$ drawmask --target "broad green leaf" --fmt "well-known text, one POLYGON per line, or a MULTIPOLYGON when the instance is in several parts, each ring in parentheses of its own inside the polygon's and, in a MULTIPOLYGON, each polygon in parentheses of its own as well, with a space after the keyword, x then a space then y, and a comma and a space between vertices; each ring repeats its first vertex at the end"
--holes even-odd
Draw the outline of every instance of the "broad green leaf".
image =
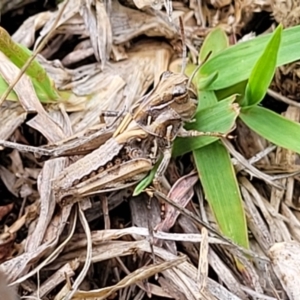
POLYGON ((230 157, 225 147, 218 141, 193 152, 195 162, 205 194, 205 196, 212 210, 221 231, 223 233, 241 246, 249 249, 246 221, 241 197, 233 166, 231 162, 230 157))
MULTIPOLYGON (((195 114, 195 122, 187 123, 185 127, 188 130, 195 130, 205 132, 215 132, 228 133, 232 128, 239 113, 239 109, 235 103, 234 105, 235 96, 231 96, 231 97, 225 100, 218 102, 213 105, 200 110, 195 114)), ((173 155, 176 156, 184 154, 193 150, 204 146, 216 141, 218 137, 203 136, 201 137, 181 138, 177 138, 174 143, 173 151, 173 155)))
POLYGON ((196 75, 193 81, 195 84, 196 82, 197 89, 200 90, 208 89, 209 86, 216 80, 218 76, 218 72, 214 72, 209 75, 210 76, 204 77, 205 76, 200 77, 196 75))
MULTIPOLYGON (((203 90, 199 90, 198 93, 198 101, 197 114, 199 111, 214 105, 218 102, 218 100, 214 92, 215 91, 203 90)), ((224 97, 223 99, 225 99, 224 97)))
POLYGON ((236 99, 236 100, 239 104, 239 99, 243 96, 244 96, 247 83, 247 80, 245 80, 227 88, 215 91, 217 98, 221 100, 226 98, 230 96, 231 95, 236 94, 238 95, 236 99))
POLYGON ((229 43, 228 38, 226 34, 220 27, 217 27, 210 31, 210 32, 206 37, 201 47, 198 60, 199 60, 198 63, 201 64, 207 57, 210 53, 209 59, 213 57, 218 53, 225 49, 229 46, 229 43))
POLYGON ((162 160, 162 157, 155 165, 148 175, 137 184, 133 193, 133 196, 137 196, 145 190, 152 182, 156 172, 162 160))
MULTIPOLYGON (((45 70, 35 58, 26 71, 26 74, 30 77, 33 83, 35 89, 40 100, 45 102, 57 100, 59 96, 54 87, 53 83, 48 76, 45 70)), ((14 42, 6 31, 0 26, 0 51, 8 57, 10 61, 14 63, 18 68, 21 68, 32 54, 30 50, 23 46, 14 42)))
POLYGON ((241 120, 250 128, 257 133, 271 142, 281 147, 289 149, 295 152, 300 153, 300 124, 292 121, 265 108, 257 106, 254 106, 249 108, 241 110, 240 115, 241 120))
POLYGON ((279 25, 272 36, 266 47, 264 51, 254 66, 250 75, 248 83, 246 89, 245 97, 242 102, 241 106, 251 106, 259 103, 264 97, 275 73, 277 57, 281 39, 282 27, 283 26, 279 25))
MULTIPOLYGON (((248 79, 250 75, 253 66, 256 62, 270 39, 271 34, 266 34, 245 42, 242 42, 230 47, 219 53, 214 57, 206 62, 200 69, 200 75, 206 76, 214 72, 218 72, 218 77, 209 87, 209 89, 214 90, 223 89, 248 79)), ((281 44, 277 60, 277 67, 300 59, 300 26, 296 26, 283 30, 281 44)))

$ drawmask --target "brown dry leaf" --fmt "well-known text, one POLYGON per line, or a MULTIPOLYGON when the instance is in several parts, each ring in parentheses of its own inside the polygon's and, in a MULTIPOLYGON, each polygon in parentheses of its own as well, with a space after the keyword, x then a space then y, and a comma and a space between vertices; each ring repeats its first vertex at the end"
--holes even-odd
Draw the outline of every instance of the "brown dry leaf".
POLYGON ((14 206, 12 202, 11 204, 7 204, 7 205, 0 206, 0 221, 8 214, 10 213, 14 206))
MULTIPOLYGON (((100 244, 105 241, 117 240, 129 235, 133 237, 137 240, 139 240, 142 238, 148 238, 150 235, 149 231, 147 227, 128 227, 130 228, 104 230, 94 231, 91 234, 92 240, 95 245, 100 244)), ((176 233, 167 233, 158 231, 153 233, 154 237, 166 240, 177 241, 188 241, 198 243, 202 241, 202 237, 201 234, 197 233, 182 234, 176 233)), ((71 241, 68 245, 68 252, 76 251, 80 251, 80 248, 86 247, 86 240, 82 234, 75 234, 71 241)), ((208 242, 211 244, 226 244, 218 238, 208 237, 208 242)), ((107 255, 111 255, 114 253, 109 253, 107 255)))
POLYGON ((300 268, 300 259, 299 255, 300 251, 300 244, 297 242, 285 242, 283 243, 277 243, 272 246, 269 251, 269 256, 271 260, 273 268, 285 291, 289 297, 290 300, 294 300, 299 299, 300 295, 299 284, 300 286, 300 276, 299 272, 300 268))
MULTIPOLYGON (((63 89, 63 86, 71 81, 75 80, 75 74, 73 70, 68 70, 70 69, 65 68, 59 60, 49 61, 41 55, 37 55, 37 58, 36 58, 39 62, 44 68, 49 76, 55 82, 55 86, 59 89, 63 89)), ((84 96, 82 100, 84 102, 87 100, 84 96)))
MULTIPOLYGON (((186 206, 192 198, 194 194, 193 189, 194 184, 198 181, 198 174, 192 173, 181 177, 173 186, 168 195, 168 197, 181 206, 186 208, 186 206)), ((173 207, 167 203, 165 206, 165 211, 166 211, 164 220, 159 224, 155 228, 155 232, 156 230, 168 232, 171 227, 173 227, 177 219, 180 214, 180 212, 173 207)))

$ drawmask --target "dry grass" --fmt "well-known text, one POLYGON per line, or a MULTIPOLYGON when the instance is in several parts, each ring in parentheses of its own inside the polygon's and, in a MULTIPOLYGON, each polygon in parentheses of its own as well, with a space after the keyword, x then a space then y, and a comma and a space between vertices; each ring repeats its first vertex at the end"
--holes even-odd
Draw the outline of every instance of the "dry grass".
MULTIPOLYGON (((4 102, 0 109, 0 139, 36 146, 48 144, 44 148, 53 151, 51 159, 37 158, 26 145, 21 151, 4 149, 1 154, 0 173, 3 205, 0 209, 0 219, 3 225, 0 237, 0 257, 9 282, 20 285, 19 291, 35 299, 146 299, 150 296, 154 299, 300 299, 299 286, 299 249, 300 233, 299 210, 299 164, 297 154, 271 146, 264 140, 238 123, 236 147, 227 142, 237 166, 251 240, 250 260, 241 250, 212 235, 185 215, 168 206, 166 220, 161 220, 160 206, 154 197, 148 209, 149 196, 145 194, 131 198, 132 188, 83 199, 78 205, 58 207, 52 194, 51 182, 66 166, 99 146, 111 137, 119 120, 107 116, 99 118, 103 111, 126 111, 155 84, 159 81, 159 75, 171 65, 174 70, 179 68, 178 58, 182 52, 178 16, 183 18, 187 45, 192 60, 196 61, 198 50, 206 34, 218 23, 231 37, 240 33, 255 11, 272 11, 271 3, 262 1, 207 1, 199 8, 200 2, 173 2, 173 12, 164 9, 163 1, 157 1, 155 8, 149 6, 149 1, 135 0, 122 5, 115 0, 106 2, 70 0, 52 33, 51 30, 59 11, 43 12, 27 19, 13 36, 14 40, 28 47, 37 47, 50 31, 51 39, 37 57, 60 90, 70 90, 75 94, 66 102, 41 105, 28 79, 24 75, 17 85, 20 103, 4 102), (233 255, 238 256, 245 267, 245 273, 241 274, 236 267, 233 255), (258 171, 260 180, 252 180, 247 174, 258 171), (276 178, 277 187, 267 184, 269 177, 276 178), (169 21, 171 13, 174 20, 169 21), (110 124, 109 130, 104 129, 110 124)), ((192 188, 198 179, 190 169, 172 161, 167 176, 172 188, 168 195, 179 200, 180 204, 212 226, 217 227, 199 184, 192 188), (187 176, 179 176, 183 171, 187 176)), ((0 71, 9 83, 19 73, 12 63, 1 56, 0 71)), ((284 115, 299 122, 299 108, 290 106, 284 115)), ((291 80, 287 88, 280 86, 281 76, 287 75, 281 70, 272 84, 282 91, 290 90, 291 80)), ((0 7, 5 12, 9 10, 8 1, 4 1, 0 7)), ((274 16, 278 16, 273 5, 274 16)))

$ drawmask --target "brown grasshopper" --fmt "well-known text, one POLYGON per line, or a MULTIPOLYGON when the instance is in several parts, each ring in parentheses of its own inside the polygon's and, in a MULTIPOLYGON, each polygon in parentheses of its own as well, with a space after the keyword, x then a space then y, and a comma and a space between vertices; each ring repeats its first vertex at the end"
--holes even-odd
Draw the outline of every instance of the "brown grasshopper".
POLYGON ((201 136, 205 135, 216 136, 226 136, 219 133, 208 133, 193 131, 184 131, 183 126, 184 121, 190 121, 195 113, 197 107, 196 94, 192 86, 188 86, 188 79, 185 75, 168 72, 164 72, 156 88, 133 107, 132 111, 126 115, 112 137, 97 149, 67 167, 53 182, 53 187, 58 203, 63 205, 75 202, 85 196, 122 189, 138 182, 147 174, 162 155, 164 155, 154 179, 154 183, 159 183, 168 165, 171 155, 172 143, 177 136, 201 136))

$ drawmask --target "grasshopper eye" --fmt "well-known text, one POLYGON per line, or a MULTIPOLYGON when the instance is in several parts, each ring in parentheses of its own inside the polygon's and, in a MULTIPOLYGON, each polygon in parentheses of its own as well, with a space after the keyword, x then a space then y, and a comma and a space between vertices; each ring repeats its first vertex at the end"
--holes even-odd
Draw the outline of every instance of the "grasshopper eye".
POLYGON ((180 96, 187 93, 187 89, 185 85, 178 85, 174 86, 172 91, 172 95, 176 97, 176 96, 180 96))

